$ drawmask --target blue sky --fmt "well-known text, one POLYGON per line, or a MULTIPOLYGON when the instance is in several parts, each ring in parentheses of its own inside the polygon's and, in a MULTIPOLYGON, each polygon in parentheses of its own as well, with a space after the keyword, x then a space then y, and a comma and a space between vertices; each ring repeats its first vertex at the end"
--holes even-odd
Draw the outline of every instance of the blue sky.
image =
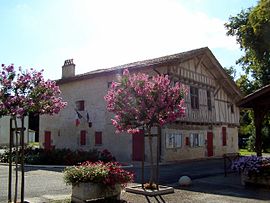
POLYGON ((26 68, 44 69, 45 78, 56 79, 61 78, 61 69, 65 59, 73 58, 76 65, 76 73, 83 73, 94 69, 105 68, 146 59, 177 53, 201 47, 208 46, 223 66, 229 67, 235 65, 235 61, 242 55, 233 37, 227 37, 224 25, 230 15, 235 15, 244 9, 257 4, 257 0, 132 0, 88 0, 12 0, 8 1, 0 0, 0 63, 8 64, 13 63, 17 66, 22 66, 26 68))

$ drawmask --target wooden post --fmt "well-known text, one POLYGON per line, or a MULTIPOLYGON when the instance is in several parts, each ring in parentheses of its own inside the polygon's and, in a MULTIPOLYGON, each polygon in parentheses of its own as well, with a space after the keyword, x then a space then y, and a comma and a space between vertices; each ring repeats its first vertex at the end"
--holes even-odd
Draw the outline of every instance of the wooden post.
POLYGON ((161 140, 161 128, 159 125, 157 135, 157 153, 156 157, 157 155, 156 159, 157 157, 156 162, 156 182, 157 190, 159 190, 159 169, 160 153, 160 148, 161 142, 160 144, 161 140))
POLYGON ((24 126, 24 115, 21 119, 21 128, 20 132, 21 140, 21 203, 25 202, 24 201, 24 188, 25 184, 24 180, 25 182, 24 175, 24 129, 25 131, 24 126))
POLYGON ((255 139, 255 150, 257 154, 257 156, 262 156, 262 134, 261 134, 263 118, 264 118, 266 111, 265 112, 264 108, 260 108, 256 106, 255 108, 254 106, 254 120, 256 132, 255 139))
POLYGON ((8 185, 8 201, 9 203, 12 202, 11 195, 12 197, 12 152, 13 136, 12 122, 12 118, 10 118, 10 130, 9 145, 9 170, 8 185))
POLYGON ((142 187, 144 190, 144 161, 145 147, 145 132, 143 128, 143 136, 142 134, 143 138, 143 142, 142 151, 143 151, 142 156, 142 161, 141 168, 142 166, 141 181, 142 187))
POLYGON ((15 127, 16 142, 15 147, 16 151, 15 162, 15 182, 14 197, 14 203, 18 202, 17 201, 18 191, 18 168, 19 152, 18 146, 19 144, 18 138, 18 134, 17 130, 18 131, 17 119, 14 115, 15 127))

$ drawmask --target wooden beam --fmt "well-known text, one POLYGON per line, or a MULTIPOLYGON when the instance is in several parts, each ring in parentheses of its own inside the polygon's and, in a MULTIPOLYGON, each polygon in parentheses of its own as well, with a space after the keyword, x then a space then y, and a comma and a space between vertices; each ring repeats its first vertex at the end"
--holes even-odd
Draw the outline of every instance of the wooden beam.
POLYGON ((198 63, 195 65, 195 71, 197 71, 197 69, 203 60, 205 56, 205 54, 203 54, 199 59, 198 63))
POLYGON ((262 156, 262 129, 263 125, 262 124, 265 116, 267 112, 265 109, 259 107, 255 107, 254 110, 254 122, 256 131, 255 144, 255 150, 257 154, 257 156, 262 156))
POLYGON ((221 88, 220 84, 218 87, 214 92, 214 97, 215 97, 221 88))

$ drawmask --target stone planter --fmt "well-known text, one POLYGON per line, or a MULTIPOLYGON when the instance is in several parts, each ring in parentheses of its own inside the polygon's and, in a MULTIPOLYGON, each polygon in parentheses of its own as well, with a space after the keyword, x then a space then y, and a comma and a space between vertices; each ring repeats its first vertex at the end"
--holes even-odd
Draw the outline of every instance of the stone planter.
POLYGON ((110 198, 120 199, 121 187, 120 185, 116 185, 114 189, 109 187, 107 187, 101 184, 93 183, 81 183, 78 185, 74 185, 72 186, 72 190, 71 201, 75 203, 78 203, 89 202, 101 199, 110 198))
POLYGON ((241 183, 242 185, 246 185, 250 184, 263 186, 270 187, 270 175, 266 175, 256 176, 257 175, 249 176, 242 173, 241 176, 241 183))

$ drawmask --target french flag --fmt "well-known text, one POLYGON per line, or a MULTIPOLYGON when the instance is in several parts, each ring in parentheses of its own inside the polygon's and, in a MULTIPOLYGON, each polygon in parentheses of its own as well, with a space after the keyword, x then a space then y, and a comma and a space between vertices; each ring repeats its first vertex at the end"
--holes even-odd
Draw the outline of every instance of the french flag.
POLYGON ((76 110, 76 115, 75 124, 77 128, 80 124, 80 120, 82 117, 82 115, 77 111, 76 110))

